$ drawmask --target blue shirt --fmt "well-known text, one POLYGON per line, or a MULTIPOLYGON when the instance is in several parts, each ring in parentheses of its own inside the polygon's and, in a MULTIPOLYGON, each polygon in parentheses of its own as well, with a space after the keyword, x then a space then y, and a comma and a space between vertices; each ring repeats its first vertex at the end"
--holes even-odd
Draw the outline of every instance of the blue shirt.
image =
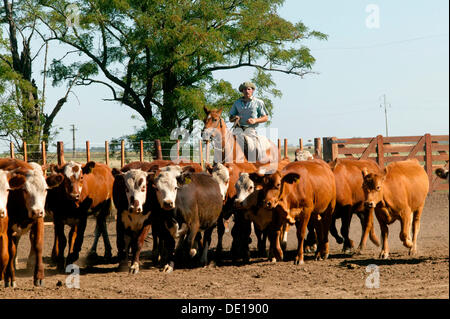
POLYGON ((251 118, 259 118, 263 116, 268 115, 268 112, 265 106, 263 101, 257 98, 253 97, 250 101, 246 102, 243 98, 238 99, 233 105, 230 111, 230 116, 234 116, 238 115, 240 118, 239 124, 243 127, 246 128, 250 127, 255 128, 257 127, 259 123, 256 123, 252 125, 248 124, 247 120, 251 118))

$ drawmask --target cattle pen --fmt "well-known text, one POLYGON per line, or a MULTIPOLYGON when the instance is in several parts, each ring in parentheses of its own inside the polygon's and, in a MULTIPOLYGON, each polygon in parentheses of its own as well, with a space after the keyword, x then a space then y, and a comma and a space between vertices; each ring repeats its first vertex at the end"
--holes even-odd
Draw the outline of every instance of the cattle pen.
MULTIPOLYGON (((449 191, 449 185, 446 181, 438 178, 433 172, 438 168, 449 169, 449 135, 437 135, 425 134, 421 136, 409 136, 385 137, 381 135, 367 138, 344 138, 332 137, 314 138, 314 144, 304 145, 303 139, 299 138, 297 145, 289 145, 287 139, 277 139, 278 148, 283 157, 287 157, 292 161, 296 149, 305 150, 328 162, 340 158, 369 159, 377 162, 381 167, 385 167, 388 163, 414 158, 418 160, 424 168, 428 175, 430 183, 430 193, 437 191, 449 191)), ((95 161, 104 163, 112 167, 120 168, 133 161, 151 161, 157 159, 182 159, 197 162, 202 165, 212 162, 214 151, 210 146, 209 141, 199 140, 186 143, 179 140, 163 141, 158 139, 149 142, 141 140, 136 143, 127 143, 123 140, 112 142, 105 141, 103 145, 91 145, 90 141, 86 141, 84 146, 65 151, 64 144, 61 140, 56 143, 56 152, 48 152, 45 142, 41 142, 39 154, 33 154, 38 163, 43 165, 53 163, 60 164, 70 160, 81 162, 95 161)), ((0 157, 7 157, 16 158, 28 161, 30 155, 27 151, 27 143, 23 143, 22 147, 15 145, 11 141, 9 154, 5 153, 0 157)))

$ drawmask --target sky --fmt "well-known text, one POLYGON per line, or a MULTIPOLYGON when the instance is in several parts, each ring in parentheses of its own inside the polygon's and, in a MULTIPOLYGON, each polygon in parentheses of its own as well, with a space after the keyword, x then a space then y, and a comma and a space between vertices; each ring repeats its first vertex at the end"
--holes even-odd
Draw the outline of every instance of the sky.
MULTIPOLYGON (((311 40, 304 43, 311 51, 316 60, 313 70, 315 74, 306 75, 303 79, 296 76, 273 73, 273 78, 283 97, 274 99, 274 109, 271 121, 271 137, 287 138, 290 144, 297 144, 300 137, 305 143, 317 137, 336 137, 340 138, 385 136, 436 135, 449 135, 449 2, 445 0, 420 1, 416 0, 367 0, 325 0, 309 1, 287 0, 279 12, 282 17, 293 22, 301 21, 311 29, 328 34, 328 41, 311 40), (388 134, 386 134, 386 118, 383 103, 386 96, 388 134)), ((76 87, 54 122, 55 126, 61 128, 57 139, 72 148, 72 125, 75 125, 76 147, 83 147, 88 139, 92 146, 103 146, 105 141, 132 133, 144 125, 138 114, 126 106, 102 100, 110 97, 110 91, 99 84, 86 87, 76 87)), ((216 72, 214 76, 231 82, 235 88, 253 76, 253 69, 243 69, 224 72, 216 72)), ((46 94, 48 105, 52 106, 65 94, 66 86, 52 87, 49 82, 46 94)), ((50 57, 63 57, 66 48, 53 43, 50 48, 50 57)), ((39 84, 43 81, 39 74, 33 74, 39 84)))

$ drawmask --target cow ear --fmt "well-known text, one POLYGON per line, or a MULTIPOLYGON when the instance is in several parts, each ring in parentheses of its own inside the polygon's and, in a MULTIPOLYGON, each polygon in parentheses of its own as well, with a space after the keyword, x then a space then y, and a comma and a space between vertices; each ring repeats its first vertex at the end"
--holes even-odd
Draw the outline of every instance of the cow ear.
POLYGON ((182 168, 182 174, 190 174, 195 173, 195 168, 191 166, 186 166, 182 168))
POLYGON ((159 165, 155 164, 151 166, 147 171, 149 173, 156 173, 159 169, 159 165))
POLYGON ((62 170, 62 169, 59 168, 57 164, 52 164, 54 163, 50 164, 48 168, 49 168, 49 169, 52 174, 56 174, 63 171, 62 170))
POLYGON ((150 184, 154 186, 155 179, 156 175, 156 172, 152 171, 147 174, 147 184, 150 184))
POLYGON ((213 166, 209 163, 206 163, 205 166, 206 171, 210 174, 212 174, 213 170, 213 166))
POLYGON ((206 106, 203 106, 203 109, 206 115, 208 115, 210 112, 206 106))
POLYGON ((300 178, 300 175, 296 173, 289 173, 282 178, 282 182, 287 182, 285 183, 292 184, 298 182, 300 178))
POLYGON ((112 170, 112 174, 115 178, 117 175, 121 175, 122 173, 121 171, 116 168, 113 168, 112 170))
POLYGON ((254 183, 258 183, 259 184, 263 182, 266 183, 268 183, 268 178, 266 182, 266 178, 262 176, 257 173, 251 173, 250 172, 249 177, 254 183))
POLYGON ((12 189, 18 189, 22 187, 26 180, 25 176, 21 175, 13 175, 9 180, 9 187, 12 189))
POLYGON ((368 174, 368 170, 365 166, 361 171, 363 178, 365 178, 369 173, 368 174))
POLYGON ((82 167, 82 170, 83 174, 88 174, 92 172, 92 170, 95 166, 95 162, 91 161, 87 163, 82 167))
POLYGON ((49 176, 46 180, 47 184, 50 189, 53 188, 57 187, 63 182, 64 178, 64 177, 62 174, 58 173, 59 174, 54 174, 49 176))

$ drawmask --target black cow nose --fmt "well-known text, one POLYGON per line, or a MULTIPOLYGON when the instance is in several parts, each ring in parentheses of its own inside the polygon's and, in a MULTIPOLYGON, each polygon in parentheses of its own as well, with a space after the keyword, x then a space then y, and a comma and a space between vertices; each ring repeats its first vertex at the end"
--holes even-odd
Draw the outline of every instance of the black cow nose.
POLYGON ((173 208, 173 201, 164 201, 164 208, 169 209, 173 208))

